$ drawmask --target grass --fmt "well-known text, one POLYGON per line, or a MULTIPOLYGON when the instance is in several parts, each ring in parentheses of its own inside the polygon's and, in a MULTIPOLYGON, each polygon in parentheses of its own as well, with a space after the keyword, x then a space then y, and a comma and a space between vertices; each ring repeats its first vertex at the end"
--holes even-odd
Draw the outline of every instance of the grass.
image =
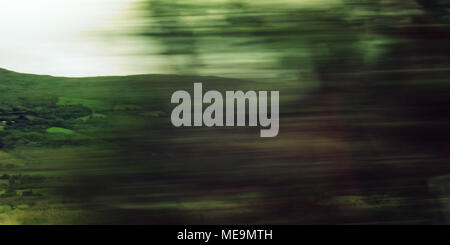
POLYGON ((105 102, 100 100, 87 99, 68 97, 58 97, 58 100, 57 105, 62 105, 60 106, 69 105, 82 105, 95 110, 103 110, 108 109, 109 105, 105 102))
POLYGON ((77 118, 79 119, 77 120, 80 120, 84 122, 86 122, 91 119, 105 119, 107 116, 105 114, 97 113, 93 113, 93 114, 86 116, 77 118))
POLYGON ((76 132, 72 130, 58 127, 53 127, 46 129, 46 132, 51 133, 55 133, 71 135, 76 134, 76 132))

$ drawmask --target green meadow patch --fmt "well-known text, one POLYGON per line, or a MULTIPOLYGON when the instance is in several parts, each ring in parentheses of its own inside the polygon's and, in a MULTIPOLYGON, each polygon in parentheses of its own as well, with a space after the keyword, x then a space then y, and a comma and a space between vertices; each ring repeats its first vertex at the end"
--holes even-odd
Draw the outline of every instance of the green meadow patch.
POLYGON ((63 106, 68 105, 81 105, 89 108, 92 109, 105 110, 110 108, 109 104, 105 102, 100 100, 84 99, 80 98, 64 97, 58 97, 57 105, 63 106))
POLYGON ((91 119, 103 119, 107 117, 106 115, 99 113, 93 113, 93 114, 86 116, 84 116, 76 119, 83 121, 84 122, 85 122, 91 119))
POLYGON ((46 130, 47 133, 57 133, 69 135, 72 135, 76 133, 75 131, 69 129, 57 127, 51 127, 46 130))

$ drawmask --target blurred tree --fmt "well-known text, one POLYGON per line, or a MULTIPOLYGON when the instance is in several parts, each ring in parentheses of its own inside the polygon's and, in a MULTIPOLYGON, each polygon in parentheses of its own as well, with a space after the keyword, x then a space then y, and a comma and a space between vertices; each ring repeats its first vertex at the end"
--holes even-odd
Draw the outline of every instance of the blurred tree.
POLYGON ((444 21, 450 21, 450 0, 417 0, 424 8, 426 10, 432 14, 444 21))

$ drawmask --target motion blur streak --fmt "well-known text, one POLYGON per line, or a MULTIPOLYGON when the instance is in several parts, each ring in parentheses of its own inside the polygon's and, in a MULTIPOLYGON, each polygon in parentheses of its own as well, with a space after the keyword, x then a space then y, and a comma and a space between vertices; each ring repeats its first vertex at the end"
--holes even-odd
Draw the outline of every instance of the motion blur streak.
MULTIPOLYGON (((449 26, 446 2, 432 1, 290 1, 153 1, 141 1, 140 10, 144 19, 140 35, 158 48, 144 54, 166 60, 166 68, 176 74, 216 75, 256 81, 251 83, 241 82, 238 88, 280 90, 280 135, 273 140, 255 139, 253 130, 211 129, 170 130, 171 135, 163 140, 147 130, 127 148, 127 154, 146 164, 145 152, 157 145, 161 154, 171 156, 157 169, 163 174, 135 185, 123 185, 127 193, 135 193, 144 185, 161 186, 151 198, 129 203, 126 209, 121 209, 121 222, 166 222, 221 223, 434 223, 447 222, 448 205, 445 201, 448 182, 445 176, 450 171, 448 138, 449 134, 449 26), (156 198, 158 192, 165 197, 156 198)), ((155 165, 148 164, 152 173, 156 169, 155 165)), ((155 130, 164 135, 164 128, 155 130)))
MULTIPOLYGON (((160 48, 147 55, 163 57, 167 60, 167 68, 179 74, 217 75, 258 81, 250 85, 242 83, 243 88, 269 87, 281 91, 280 135, 272 140, 255 139, 251 130, 192 129, 190 133, 174 130, 164 149, 176 155, 171 161, 172 171, 160 181, 174 180, 173 187, 181 192, 168 199, 175 201, 169 210, 177 210, 194 223, 230 222, 235 223, 432 223, 447 222, 449 205, 445 202, 450 178, 438 177, 450 173, 449 148, 450 124, 449 97, 449 3, 444 1, 184 1, 168 1, 150 0, 141 2, 142 16, 146 17, 140 34, 160 48)), ((150 133, 141 139, 147 143, 152 137, 150 133)), ((145 143, 140 141, 141 151, 146 151, 145 143)), ((131 147, 131 152, 140 152, 137 147, 131 147)))
MULTIPOLYGON (((134 17, 122 21, 131 28, 114 35, 138 39, 143 49, 122 55, 143 62, 136 65, 150 73, 177 74, 173 76, 156 76, 106 77, 91 87, 76 88, 82 94, 84 90, 101 88, 109 93, 104 101, 141 106, 110 115, 104 130, 108 142, 90 149, 80 148, 72 166, 83 165, 72 172, 73 181, 61 188, 61 192, 91 214, 80 223, 215 224, 219 223, 262 224, 437 224, 450 222, 450 143, 450 63, 449 0, 329 0, 325 1, 287 0, 278 1, 224 0, 143 0, 134 2, 130 8, 134 17), (170 122, 170 94, 177 90, 189 90, 194 82, 201 82, 207 90, 253 90, 280 91, 280 128, 278 137, 268 139, 258 138, 258 128, 173 128, 170 122)), ((113 40, 109 33, 102 32, 94 34, 113 40)))

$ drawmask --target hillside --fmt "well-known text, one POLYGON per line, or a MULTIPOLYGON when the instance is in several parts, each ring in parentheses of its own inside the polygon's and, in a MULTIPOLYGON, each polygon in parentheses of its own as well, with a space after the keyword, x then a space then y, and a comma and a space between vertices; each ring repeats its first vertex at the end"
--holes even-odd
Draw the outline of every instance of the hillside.
MULTIPOLYGON (((94 221, 84 219, 92 210, 86 210, 80 206, 89 205, 97 196, 102 197, 109 185, 118 184, 109 180, 117 174, 124 175, 128 170, 130 180, 142 178, 151 164, 152 172, 145 178, 153 176, 164 168, 155 169, 156 165, 169 156, 168 141, 171 134, 169 117, 170 113, 170 97, 173 92, 179 89, 191 90, 193 82, 202 81, 211 88, 239 87, 244 88, 248 82, 237 80, 214 77, 163 75, 142 75, 115 77, 70 78, 25 74, 0 69, 0 154, 5 155, 0 161, 0 174, 2 183, 0 193, 0 223, 65 223, 76 222, 89 223, 94 221), (57 217, 49 216, 46 210, 58 210, 57 217), (70 202, 70 208, 60 202, 70 202), (100 186, 92 188, 92 184, 100 186), (129 155, 132 151, 135 155, 129 155)), ((116 188, 125 188, 125 184, 116 188)))
MULTIPOLYGON (((0 224, 243 224, 404 223, 413 224, 434 223, 445 207, 441 207, 440 190, 445 190, 450 169, 448 164, 449 102, 448 69, 393 69, 383 64, 357 72, 339 73, 321 73, 322 86, 315 90, 299 89, 298 84, 255 82, 215 77, 165 75, 143 75, 115 77, 65 78, 16 73, 0 69, 0 224), (169 102, 172 92, 181 89, 191 91, 195 82, 203 82, 204 90, 280 90, 280 133, 276 138, 259 139, 259 127, 205 127, 173 128, 169 118, 172 106, 169 102), (334 83, 335 79, 346 83, 334 83)), ((418 60, 403 60, 406 54, 398 58, 406 68, 418 60)), ((402 45, 395 48, 408 54, 402 45)))

